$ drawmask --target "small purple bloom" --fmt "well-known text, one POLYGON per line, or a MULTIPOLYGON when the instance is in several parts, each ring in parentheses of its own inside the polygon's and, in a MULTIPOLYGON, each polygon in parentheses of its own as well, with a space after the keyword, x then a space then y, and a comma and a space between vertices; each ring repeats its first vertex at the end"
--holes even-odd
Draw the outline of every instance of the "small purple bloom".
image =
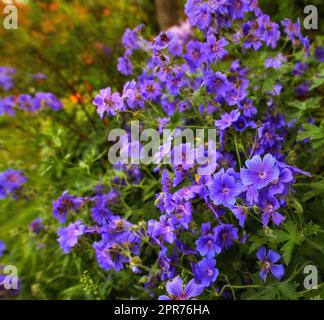
POLYGON ((249 186, 250 185, 254 185, 255 188, 258 189, 264 188, 266 186, 271 182, 277 180, 279 177, 279 169, 277 165, 276 160, 271 154, 266 154, 262 160, 259 155, 254 156, 251 160, 246 160, 245 165, 246 163, 247 169, 241 168, 241 177, 243 185, 249 186))
POLYGON ((83 198, 70 195, 69 195, 66 190, 56 201, 53 201, 53 214, 54 218, 59 220, 60 223, 65 223, 67 219, 67 214, 77 211, 81 206, 83 203, 83 198))
POLYGON ((183 289, 183 280, 179 277, 181 276, 177 276, 171 281, 167 282, 166 287, 167 293, 168 291, 169 296, 163 295, 158 298, 160 300, 188 300, 190 299, 198 296, 203 292, 204 288, 203 286, 196 283, 194 279, 192 279, 183 289))
POLYGON ((205 287, 210 287, 211 283, 215 282, 218 276, 219 272, 217 268, 215 267, 216 265, 216 260, 214 259, 203 258, 202 260, 198 262, 198 264, 194 266, 194 275, 197 282, 205 287))
POLYGON ((261 207, 263 210, 262 218, 262 222, 263 226, 267 226, 271 218, 276 227, 277 226, 278 226, 283 222, 285 218, 279 213, 276 211, 280 206, 278 201, 275 197, 267 195, 264 199, 261 200, 261 207))
POLYGON ((35 218, 29 226, 29 229, 35 234, 37 234, 41 232, 44 228, 43 223, 43 219, 41 218, 36 218, 36 220, 35 218))
POLYGON ((94 105, 97 106, 97 113, 101 116, 99 117, 104 118, 105 114, 110 115, 116 115, 117 112, 123 109, 124 105, 123 99, 121 98, 119 93, 115 92, 111 94, 111 89, 109 86, 108 88, 100 90, 99 94, 96 96, 93 102, 94 105))
POLYGON ((322 46, 320 46, 316 48, 315 51, 315 55, 318 61, 323 62, 324 62, 324 47, 322 46))
POLYGON ((225 113, 221 115, 221 119, 215 121, 215 126, 221 130, 225 130, 227 128, 232 125, 232 123, 238 120, 240 115, 240 112, 236 109, 234 110, 233 110, 229 113, 225 113))
POLYGON ((257 257, 261 263, 261 265, 260 278, 265 282, 268 275, 270 272, 276 279, 280 280, 283 276, 285 272, 283 265, 279 264, 275 264, 281 259, 281 255, 271 249, 267 252, 265 247, 261 247, 258 251, 257 253, 257 257))
POLYGON ((227 249, 231 247, 234 243, 234 241, 238 240, 239 236, 238 234, 238 230, 234 225, 228 224, 221 224, 215 228, 215 234, 216 244, 223 249, 227 249))
POLYGON ((235 182, 234 177, 226 173, 224 173, 224 169, 222 169, 217 173, 215 174, 212 180, 208 186, 210 193, 210 199, 217 205, 222 204, 226 206, 234 205, 236 201, 236 197, 242 192, 242 184, 235 182))
POLYGON ((59 236, 58 241, 61 247, 65 253, 69 253, 71 249, 72 248, 76 245, 80 236, 83 235, 86 229, 85 225, 79 220, 74 223, 72 223, 66 227, 60 227, 57 233, 59 236))

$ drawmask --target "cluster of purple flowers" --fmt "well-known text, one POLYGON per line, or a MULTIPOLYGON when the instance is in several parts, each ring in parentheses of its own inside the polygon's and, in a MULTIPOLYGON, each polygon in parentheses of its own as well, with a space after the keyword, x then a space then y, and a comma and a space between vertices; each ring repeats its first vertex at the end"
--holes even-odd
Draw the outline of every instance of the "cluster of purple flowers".
POLYGON ((54 111, 60 110, 62 107, 62 103, 53 93, 47 92, 48 93, 43 92, 39 92, 32 96, 28 94, 22 94, 16 97, 12 96, 8 96, 0 99, 0 115, 8 114, 12 116, 16 114, 16 110, 22 110, 33 113, 45 107, 49 108, 54 111))
MULTIPOLYGON (((110 239, 114 243, 98 241, 95 245, 98 260, 102 268, 120 270, 125 263, 131 262, 131 254, 139 255, 141 247, 139 243, 144 239, 157 250, 157 263, 159 270, 154 275, 148 274, 148 287, 158 279, 164 281, 174 279, 166 283, 169 296, 160 296, 161 299, 187 299, 200 295, 203 289, 212 285, 218 279, 219 271, 216 267, 216 257, 235 246, 247 242, 247 231, 250 215, 261 215, 261 227, 279 227, 286 218, 284 214, 289 194, 293 191, 294 175, 308 173, 286 164, 283 143, 294 123, 288 123, 283 114, 276 112, 282 95, 286 90, 280 82, 274 80, 270 89, 260 91, 260 84, 256 84, 253 69, 241 55, 254 56, 256 51, 264 50, 268 52, 276 48, 280 41, 289 39, 291 48, 303 50, 309 56, 309 40, 301 34, 300 23, 285 19, 279 24, 271 21, 270 17, 262 12, 255 0, 228 0, 214 1, 188 0, 184 9, 191 25, 180 31, 176 28, 162 32, 149 44, 139 36, 140 27, 126 31, 122 41, 125 48, 125 56, 119 59, 118 70, 127 76, 135 74, 131 61, 133 50, 142 50, 149 54, 141 73, 125 84, 122 93, 114 92, 109 87, 100 91, 93 102, 101 118, 128 111, 151 112, 154 106, 160 110, 157 126, 160 133, 180 113, 182 117, 180 127, 200 124, 201 119, 213 119, 209 122, 218 129, 219 149, 209 156, 212 163, 216 164, 217 172, 213 175, 198 175, 196 163, 196 150, 186 143, 176 147, 186 158, 185 164, 179 165, 173 162, 166 168, 159 164, 154 171, 161 175, 161 192, 157 194, 155 203, 161 214, 158 218, 149 220, 143 230, 118 216, 111 220, 111 211, 107 208, 100 211, 98 219, 92 211, 93 219, 98 223, 104 217, 108 217, 102 228, 115 230, 115 220, 119 222, 123 241, 128 243, 126 256, 120 252, 121 243, 114 233, 107 232, 102 238, 110 239), (184 289, 180 276, 179 255, 187 256, 193 278, 184 289), (233 143, 233 135, 247 139, 251 143, 245 148, 233 143), (197 27, 203 36, 195 38, 191 27, 197 27), (140 229, 143 239, 129 229, 140 229), (200 213, 207 210, 211 215, 206 218, 200 213), (182 240, 191 237, 193 246, 182 240), (224 67, 217 68, 225 60, 224 67), (202 118, 197 119, 197 110, 202 118), (233 215, 237 221, 228 218, 233 215), (264 104, 267 111, 262 112, 264 104)), ((279 253, 261 247, 257 254, 261 269, 260 276, 263 281, 270 272, 279 280, 285 275, 283 266, 275 263, 280 259, 279 253)), ((275 55, 264 54, 259 57, 258 71, 265 77, 271 71, 290 66, 290 57, 280 52, 275 55)), ((296 77, 306 74, 309 65, 301 61, 296 61, 290 73, 296 77)), ((156 158, 175 155, 175 149, 167 149, 162 145, 156 158)), ((309 83, 305 82, 295 89, 297 96, 303 96, 309 89, 309 83)), ((323 49, 318 47, 316 54, 319 61, 323 60, 323 49)), ((141 268, 137 266, 134 271, 139 272, 141 268)))
POLYGON ((132 262, 130 256, 139 254, 139 250, 140 238, 133 229, 133 225, 128 221, 114 214, 113 207, 118 203, 120 194, 114 188, 106 193, 101 186, 96 188, 94 197, 76 197, 65 192, 57 200, 53 202, 53 215, 61 224, 65 224, 70 217, 80 211, 82 207, 89 205, 92 219, 92 225, 87 225, 79 219, 71 223, 64 227, 62 225, 58 230, 58 242, 65 253, 69 253, 72 248, 76 246, 81 236, 86 235, 97 234, 96 240, 93 244, 99 266, 106 270, 113 269, 118 271, 124 268, 124 264, 132 262))
POLYGON ((27 178, 23 175, 21 171, 12 169, 8 169, 8 170, 1 172, 0 173, 0 199, 11 197, 17 198, 18 194, 18 193, 21 189, 22 185, 27 182, 27 178))
POLYGON ((5 66, 0 66, 0 86, 3 90, 8 91, 13 87, 13 75, 17 74, 16 73, 16 69, 12 68, 5 66))

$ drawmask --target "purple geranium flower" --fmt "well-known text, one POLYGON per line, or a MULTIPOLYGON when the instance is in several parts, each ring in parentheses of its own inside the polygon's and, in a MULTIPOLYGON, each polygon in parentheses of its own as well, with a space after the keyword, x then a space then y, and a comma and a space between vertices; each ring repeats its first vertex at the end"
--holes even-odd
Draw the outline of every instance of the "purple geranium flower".
POLYGON ((236 201, 236 197, 242 192, 242 184, 235 182, 234 177, 226 173, 223 168, 217 173, 215 174, 212 180, 208 185, 210 192, 210 199, 217 205, 222 204, 226 206, 234 205, 236 201))
POLYGON ((79 209, 83 202, 83 198, 79 197, 76 197, 67 193, 67 191, 64 191, 61 197, 60 197, 55 201, 53 201, 53 210, 52 210, 54 218, 58 219, 60 223, 65 223, 67 218, 67 214, 71 212, 75 211, 79 209))
POLYGON ((60 246, 63 250, 66 253, 70 252, 70 249, 74 247, 77 243, 80 236, 83 235, 86 229, 85 225, 79 220, 74 223, 72 223, 68 226, 59 228, 58 232, 56 233, 60 236, 59 237, 57 241, 59 242, 60 246))
POLYGON ((266 186, 271 182, 277 180, 279 177, 279 169, 277 165, 276 160, 271 154, 266 154, 262 160, 259 155, 254 156, 251 160, 246 160, 245 163, 248 169, 241 168, 241 175, 242 183, 247 186, 252 185, 257 189, 260 189, 266 186))
POLYGON ((209 71, 205 73, 204 78, 207 90, 210 93, 216 93, 220 96, 225 95, 229 88, 229 83, 227 79, 226 75, 218 71, 215 73, 211 71, 209 71))
POLYGON ((32 221, 32 222, 29 226, 30 231, 34 233, 34 234, 38 234, 39 233, 44 229, 43 220, 42 218, 37 218, 32 221))
POLYGON ((129 262, 129 258, 128 258, 121 254, 121 251, 119 247, 114 243, 112 243, 104 241, 94 242, 93 247, 96 252, 96 256, 99 266, 105 270, 109 270, 112 268, 117 272, 124 268, 124 263, 129 262))
POLYGON ((263 226, 267 226, 270 220, 271 218, 272 220, 276 226, 278 226, 284 221, 284 217, 279 213, 276 211, 280 206, 278 201, 275 197, 267 195, 261 201, 261 207, 263 210, 262 218, 262 222, 263 226))
POLYGON ((8 169, 8 170, 1 172, 0 173, 0 199, 5 198, 11 195, 16 191, 20 189, 25 182, 26 184, 27 178, 18 170, 8 169))
POLYGON ((240 113, 236 108, 235 110, 233 110, 229 113, 225 113, 221 115, 221 119, 215 121, 215 126, 221 130, 224 130, 230 126, 231 126, 231 124, 239 119, 240 113))
POLYGON ((163 295, 158 298, 160 300, 188 300, 190 299, 198 296, 203 292, 204 288, 203 286, 196 283, 194 279, 192 279, 183 289, 183 280, 179 277, 181 276, 177 276, 171 281, 167 282, 166 287, 167 292, 170 296, 163 295))
POLYGON ((111 93, 111 89, 109 86, 108 88, 100 90, 98 95, 95 98, 93 102, 94 105, 97 106, 97 112, 100 116, 103 119, 106 112, 109 115, 114 115, 119 111, 123 109, 124 104, 123 100, 118 92, 111 93))
POLYGON ((315 51, 315 55, 318 61, 323 62, 324 62, 324 47, 322 46, 320 46, 316 48, 315 51))
POLYGON ((198 262, 198 264, 194 266, 194 275, 197 282, 205 287, 209 287, 211 283, 215 282, 218 276, 219 272, 217 268, 215 268, 216 264, 216 260, 214 259, 203 258, 202 260, 198 262))
POLYGON ((281 255, 270 249, 267 254, 266 247, 262 247, 258 250, 257 254, 257 258, 260 260, 261 264, 260 278, 264 281, 266 281, 266 279, 269 273, 271 273, 276 279, 280 280, 283 276, 285 272, 284 269, 283 265, 279 264, 274 264, 279 261, 281 257, 281 255))
POLYGON ((269 190, 270 194, 274 195, 277 194, 282 194, 285 189, 286 185, 287 184, 293 180, 293 176, 291 172, 288 168, 283 168, 285 169, 282 169, 277 180, 272 181, 269 190))
POLYGON ((227 39, 222 38, 217 41, 215 35, 211 35, 207 37, 207 42, 205 45, 209 61, 212 62, 223 59, 227 52, 223 47, 227 45, 228 43, 227 39))
POLYGON ((206 52, 204 45, 201 42, 197 41, 190 41, 187 45, 187 52, 185 56, 185 58, 192 69, 196 69, 198 67, 204 62, 205 62, 207 57, 206 52))
POLYGON ((233 245, 234 241, 238 240, 239 236, 238 234, 238 230, 234 225, 228 224, 221 224, 215 228, 215 234, 216 244, 223 249, 227 249, 233 245))
POLYGON ((217 254, 221 252, 221 248, 216 244, 215 235, 215 227, 212 231, 211 229, 209 221, 208 223, 203 223, 201 228, 202 232, 201 236, 196 240, 196 248, 198 252, 199 252, 201 256, 205 256, 208 258, 212 258, 217 254))

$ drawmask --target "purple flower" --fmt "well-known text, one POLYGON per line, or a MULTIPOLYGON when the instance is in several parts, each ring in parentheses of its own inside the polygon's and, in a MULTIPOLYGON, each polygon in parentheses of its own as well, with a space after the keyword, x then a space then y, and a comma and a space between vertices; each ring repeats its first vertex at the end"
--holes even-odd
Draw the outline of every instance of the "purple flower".
POLYGON ((275 69, 279 69, 283 63, 287 61, 287 58, 281 53, 278 54, 278 55, 274 57, 270 57, 265 60, 265 67, 268 68, 273 67, 275 69))
POLYGON ((6 246, 4 242, 0 240, 0 257, 2 257, 6 249, 6 246))
POLYGON ((235 110, 233 110, 229 113, 225 113, 221 115, 221 119, 215 121, 215 126, 221 130, 224 130, 230 126, 231 126, 231 124, 239 119, 240 113, 236 108, 235 110))
POLYGON ((61 247, 65 253, 69 253, 71 248, 72 248, 77 244, 79 237, 85 233, 86 228, 84 224, 79 220, 74 223, 72 223, 66 227, 61 227, 59 228, 57 233, 59 236, 58 241, 61 247))
POLYGON ((250 118, 256 114, 258 113, 257 109, 253 104, 253 102, 249 99, 243 99, 238 103, 238 107, 243 110, 243 115, 248 118, 250 118))
POLYGON ((167 255, 167 248, 163 246, 162 247, 158 255, 158 265, 161 271, 161 277, 160 277, 162 281, 168 279, 172 278, 174 275, 174 268, 170 265, 171 260, 167 255))
POLYGON ((204 286, 204 287, 208 287, 212 284, 211 283, 215 282, 218 276, 219 272, 217 268, 215 268, 216 264, 216 260, 214 259, 203 258, 202 260, 198 262, 198 264, 194 266, 194 276, 198 283, 204 286))
POLYGON ((107 115, 114 115, 119 111, 123 109, 124 103, 118 92, 115 92, 111 94, 111 89, 109 86, 108 88, 100 90, 99 94, 96 96, 93 102, 94 105, 97 106, 97 113, 101 116, 99 117, 104 118, 104 116, 107 112, 107 115))
POLYGON ((243 229, 246 220, 248 216, 248 208, 239 206, 234 206, 229 208, 231 209, 231 210, 239 222, 239 224, 243 229))
POLYGON ((308 68, 308 64, 307 63, 297 62, 294 66, 292 71, 292 75, 296 76, 297 75, 304 75, 308 68))
POLYGON ((267 252, 265 247, 261 247, 258 251, 257 253, 257 257, 261 263, 261 270, 259 274, 261 279, 265 282, 268 275, 270 272, 276 279, 280 280, 283 276, 285 272, 284 269, 283 265, 279 264, 275 264, 281 259, 281 255, 271 249, 267 252))
POLYGON ((323 62, 324 62, 324 47, 322 46, 320 46, 316 48, 315 51, 315 55, 318 61, 323 62))
POLYGON ((12 76, 16 73, 16 69, 5 66, 1 66, 0 69, 0 88, 1 86, 3 90, 8 91, 13 87, 13 81, 12 76))
POLYGON ((208 93, 216 93, 220 96, 225 95, 229 88, 229 83, 227 79, 226 75, 218 71, 215 73, 211 71, 209 71, 204 74, 204 79, 208 93))
POLYGON ((210 192, 210 199, 217 205, 222 204, 226 206, 234 205, 236 201, 236 197, 242 192, 242 186, 240 183, 236 183, 234 177, 224 172, 224 169, 222 169, 217 173, 215 174, 212 180, 208 185, 210 192))
POLYGON ((64 191, 62 195, 55 201, 53 201, 53 210, 52 210, 54 218, 59 220, 60 223, 65 223, 67 219, 67 214, 74 212, 80 208, 83 203, 83 198, 79 197, 76 197, 67 193, 67 191, 64 191))
POLYGON ((112 268, 117 272, 124 268, 124 263, 125 263, 129 262, 129 258, 128 258, 121 254, 121 251, 119 246, 113 243, 111 243, 103 241, 99 241, 94 243, 93 246, 96 252, 96 256, 98 263, 100 267, 107 271, 111 269, 112 268))
POLYGON ((153 80, 145 80, 141 87, 141 93, 143 97, 147 100, 152 101, 158 100, 162 93, 161 88, 159 83, 153 80))
POLYGON ((154 40, 152 47, 153 50, 157 50, 159 51, 164 49, 167 48, 167 47, 172 39, 172 35, 168 32, 161 32, 154 40))
POLYGON ((101 229, 102 239, 111 242, 117 242, 122 243, 128 241, 135 241, 136 236, 135 235, 131 230, 132 224, 125 219, 121 218, 118 216, 110 216, 107 222, 104 222, 104 224, 101 229))
POLYGON ((202 63, 206 61, 207 57, 204 45, 201 42, 197 41, 190 41, 187 45, 187 52, 185 56, 185 58, 192 69, 196 69, 196 68, 201 66, 202 63))
POLYGON ((163 240, 167 242, 168 243, 173 243, 176 238, 176 234, 174 233, 175 229, 174 225, 171 218, 169 218, 165 215, 160 216, 160 221, 150 220, 148 223, 148 228, 147 233, 154 239, 159 243, 163 240))
POLYGON ((112 213, 108 206, 109 206, 110 201, 109 194, 104 194, 96 196, 93 200, 95 201, 95 202, 94 206, 90 209, 91 215, 93 220, 100 225, 102 225, 103 224, 105 219, 106 219, 112 215, 112 213))
POLYGON ((279 177, 279 169, 277 165, 276 159, 270 154, 266 154, 262 160, 259 155, 254 156, 251 160, 246 160, 245 164, 247 167, 247 169, 241 168, 241 177, 243 185, 247 186, 252 185, 257 189, 261 189, 268 185, 269 183, 278 179, 279 177))
POLYGON ((211 35, 207 37, 207 43, 205 44, 206 50, 208 56, 208 60, 212 63, 216 61, 217 60, 222 60, 227 53, 227 52, 223 47, 227 45, 228 45, 228 41, 226 39, 222 38, 217 41, 215 35, 211 35))
POLYGON ((288 168, 285 168, 280 171, 279 178, 276 180, 272 181, 270 186, 269 191, 271 195, 282 194, 284 191, 287 183, 291 182, 293 180, 293 176, 291 172, 288 168))
POLYGON ((0 98, 0 115, 4 115, 7 114, 11 116, 15 115, 16 111, 15 109, 16 103, 14 97, 8 96, 9 97, 0 98))
POLYGON ((183 289, 183 280, 179 277, 181 276, 177 276, 171 281, 167 282, 166 287, 167 293, 168 291, 169 296, 163 295, 158 298, 160 300, 188 300, 195 297, 199 296, 203 291, 204 287, 196 283, 194 279, 192 279, 183 289))
POLYGON ((275 197, 267 195, 261 201, 261 205, 260 205, 263 211, 262 218, 261 216, 263 226, 267 226, 271 218, 276 227, 277 226, 278 226, 284 221, 284 217, 279 213, 276 211, 280 206, 278 201, 275 197))
POLYGON ((215 228, 215 236, 216 244, 223 249, 227 249, 231 247, 234 243, 234 241, 238 240, 239 237, 237 228, 230 224, 221 224, 215 228))
POLYGON ((40 100, 35 97, 31 97, 33 96, 26 94, 22 94, 18 97, 17 102, 20 108, 28 112, 34 112, 40 109, 41 107, 41 105, 40 100))
POLYGON ((295 87, 294 92, 295 90, 295 95, 298 97, 302 97, 306 95, 310 90, 310 81, 307 80, 296 86, 295 87))
POLYGON ((118 63, 117 68, 120 73, 126 76, 131 75, 133 72, 133 66, 131 62, 131 61, 128 56, 123 56, 125 57, 119 57, 118 59, 118 63))
POLYGON ((123 37, 122 38, 122 44, 123 46, 126 50, 131 51, 139 49, 138 38, 138 33, 142 27, 142 25, 139 25, 132 30, 127 28, 124 33, 123 37))
POLYGON ((37 92, 35 96, 39 101, 41 106, 45 105, 54 111, 60 110, 62 107, 62 103, 54 94, 49 92, 45 93, 46 92, 37 92))
POLYGON ((212 258, 217 254, 221 252, 221 248, 216 244, 215 235, 215 228, 211 230, 209 221, 208 223, 203 223, 201 229, 202 229, 202 233, 200 237, 196 240, 196 248, 198 252, 199 252, 201 256, 205 256, 210 259, 211 258, 212 258))
POLYGON ((12 195, 21 188, 23 184, 27 182, 27 178, 18 170, 8 169, 8 170, 1 172, 0 173, 0 199, 6 198, 12 195))
POLYGON ((37 234, 41 232, 44 228, 43 223, 43 219, 41 218, 37 218, 32 221, 32 222, 29 226, 30 231, 34 233, 35 234, 37 234))

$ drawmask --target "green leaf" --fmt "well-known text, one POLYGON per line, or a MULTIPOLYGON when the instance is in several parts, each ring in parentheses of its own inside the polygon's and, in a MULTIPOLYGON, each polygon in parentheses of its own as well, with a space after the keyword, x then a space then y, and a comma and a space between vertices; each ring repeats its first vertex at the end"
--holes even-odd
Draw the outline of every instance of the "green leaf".
POLYGON ((320 125, 321 126, 317 126, 312 124, 304 124, 303 127, 304 130, 298 135, 297 140, 300 141, 304 139, 309 138, 311 141, 313 149, 317 149, 318 148, 324 144, 324 121, 322 121, 320 125))

